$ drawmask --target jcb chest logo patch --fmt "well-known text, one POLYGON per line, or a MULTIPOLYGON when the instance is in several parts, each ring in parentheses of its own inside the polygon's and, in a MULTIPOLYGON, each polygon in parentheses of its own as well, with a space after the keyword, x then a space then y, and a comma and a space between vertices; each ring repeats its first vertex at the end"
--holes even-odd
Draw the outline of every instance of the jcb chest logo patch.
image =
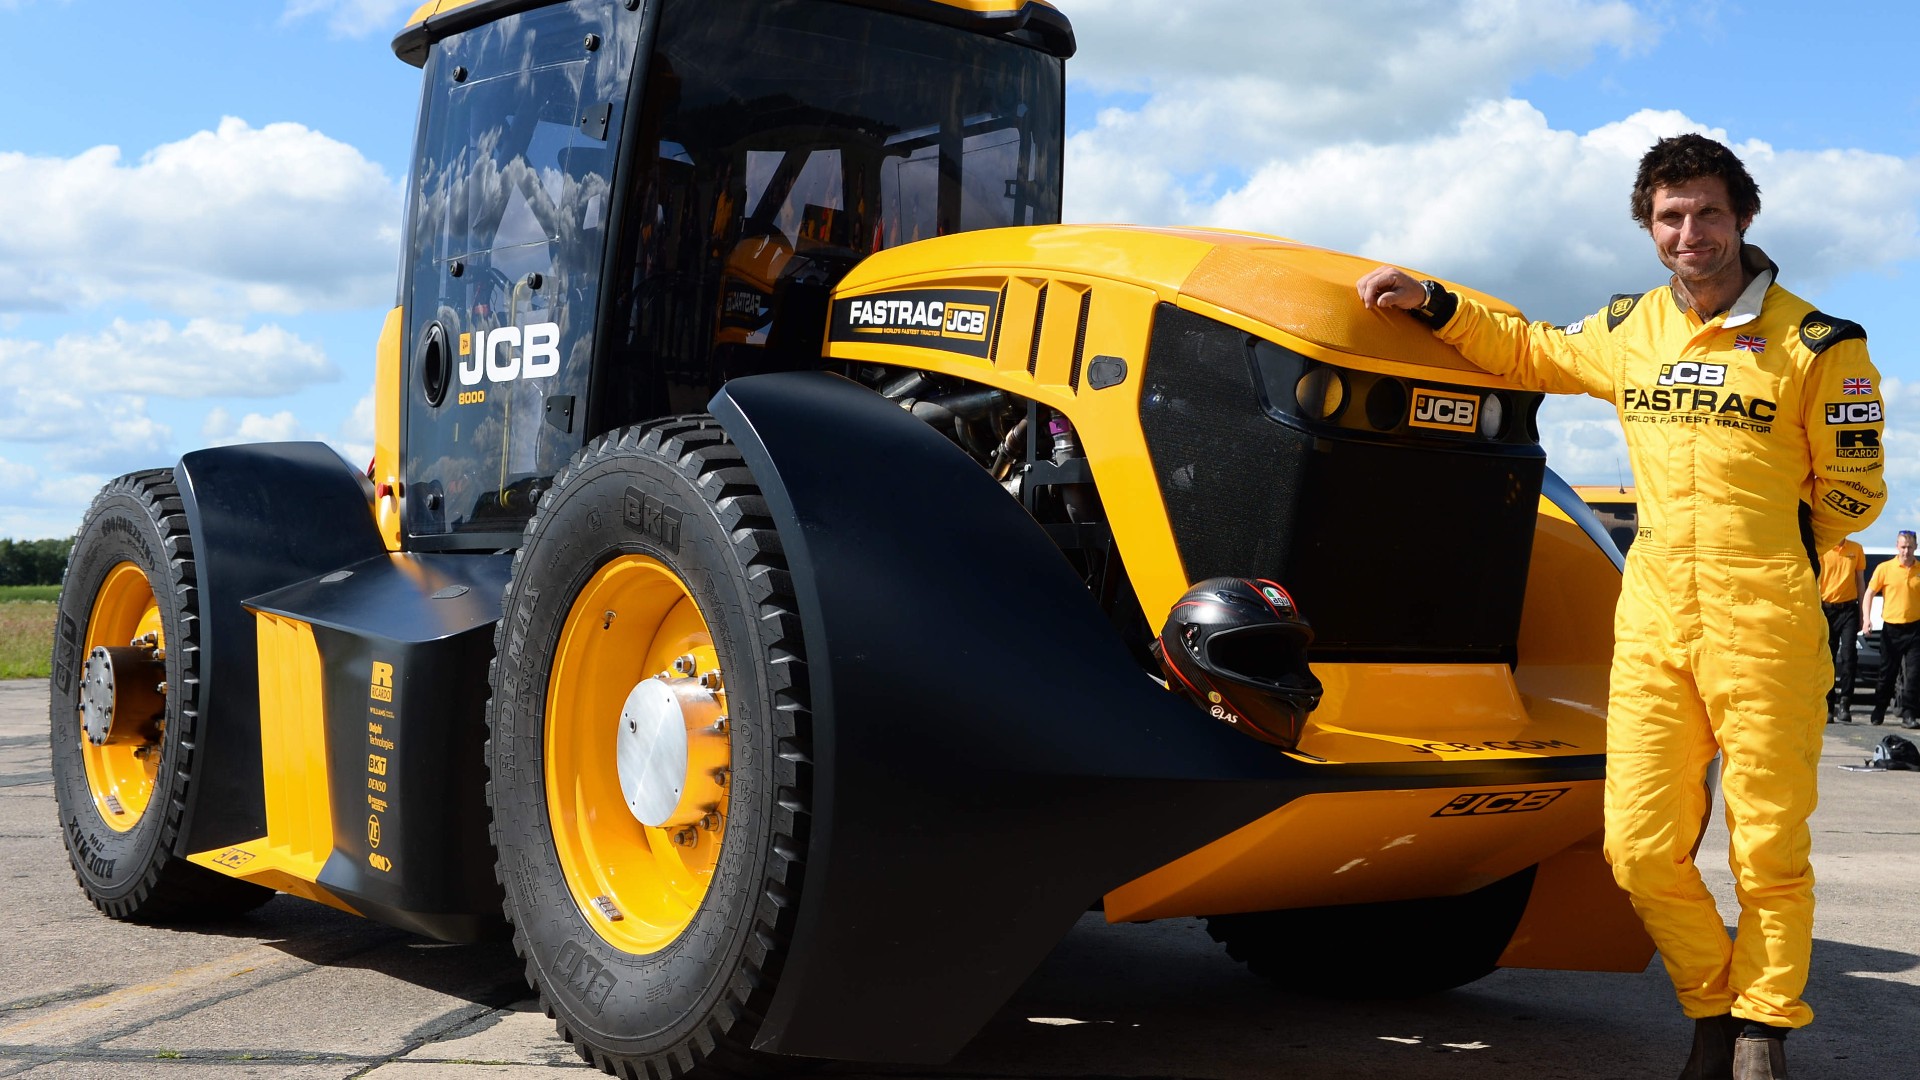
POLYGON ((1850 425, 1877 422, 1881 421, 1883 417, 1881 402, 1857 402, 1825 403, 1825 424, 1832 425, 1850 425))
POLYGON ((1431 816, 1436 817, 1475 816, 1508 813, 1534 812, 1544 809, 1571 789, 1549 789, 1536 791, 1465 794, 1455 797, 1431 816))
POLYGON ((835 341, 904 344, 980 357, 987 355, 1000 301, 999 292, 973 289, 913 289, 835 300, 830 338, 835 341))
POLYGON ((1477 423, 1478 397, 1416 389, 1413 394, 1411 411, 1408 422, 1410 426, 1429 429, 1449 431, 1473 430, 1477 423))
POLYGON ((1663 366, 1657 381, 1659 385, 1666 386, 1680 385, 1721 386, 1725 384, 1726 367, 1722 365, 1682 362, 1663 366))

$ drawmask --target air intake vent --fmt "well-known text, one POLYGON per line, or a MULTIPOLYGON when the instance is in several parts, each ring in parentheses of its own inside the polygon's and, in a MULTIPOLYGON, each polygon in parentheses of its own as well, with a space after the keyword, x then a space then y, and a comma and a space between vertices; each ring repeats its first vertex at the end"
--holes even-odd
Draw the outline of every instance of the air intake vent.
POLYGON ((1035 375, 1041 348, 1049 284, 1043 284, 1038 294, 1027 369, 1029 375, 1035 375))
POLYGON ((1091 303, 1091 289, 1081 294, 1076 334, 1069 374, 1069 387, 1072 392, 1077 393, 1080 382, 1091 303))
POLYGON ((1009 287, 1009 283, 1003 285, 999 295, 999 302, 995 309, 995 319, 989 343, 988 360, 989 365, 996 365, 1001 330, 1005 320, 1006 307, 1009 287))

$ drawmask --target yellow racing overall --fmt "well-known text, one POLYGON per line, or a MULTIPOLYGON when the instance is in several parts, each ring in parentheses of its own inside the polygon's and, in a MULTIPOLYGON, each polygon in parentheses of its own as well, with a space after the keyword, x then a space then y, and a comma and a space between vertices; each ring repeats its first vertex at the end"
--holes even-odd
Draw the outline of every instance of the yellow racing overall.
POLYGON ((1826 316, 1773 282, 1778 269, 1750 246, 1742 254, 1758 275, 1727 313, 1702 321, 1665 286, 1639 296, 1623 295, 1583 322, 1561 327, 1502 316, 1464 297, 1438 334, 1478 365, 1532 390, 1590 394, 1614 403, 1622 421, 1638 490, 1639 532, 1628 557, 1615 622, 1607 744, 1604 851, 1658 948, 1685 1013, 1695 1018, 1726 1014, 1786 1028, 1806 1025, 1813 1013, 1801 999, 1808 973, 1814 900, 1808 825, 1833 671, 1816 578, 1817 554, 1873 521, 1883 505, 1881 388, 1859 325, 1826 316), (1740 916, 1732 943, 1693 859, 1710 799, 1703 779, 1717 748, 1723 760, 1722 784, 1740 916))

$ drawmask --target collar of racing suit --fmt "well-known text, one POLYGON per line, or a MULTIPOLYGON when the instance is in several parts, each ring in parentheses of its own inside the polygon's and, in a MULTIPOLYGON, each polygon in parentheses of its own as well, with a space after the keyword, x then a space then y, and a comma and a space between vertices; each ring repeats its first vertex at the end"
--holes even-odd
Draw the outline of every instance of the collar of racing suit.
MULTIPOLYGON (((1778 267, 1759 247, 1743 243, 1741 253, 1742 266, 1754 277, 1727 311, 1722 327, 1729 328, 1745 325, 1759 318, 1766 293, 1777 277, 1778 267)), ((1670 294, 1677 308, 1684 313, 1690 306, 1676 275, 1670 282, 1670 294)))

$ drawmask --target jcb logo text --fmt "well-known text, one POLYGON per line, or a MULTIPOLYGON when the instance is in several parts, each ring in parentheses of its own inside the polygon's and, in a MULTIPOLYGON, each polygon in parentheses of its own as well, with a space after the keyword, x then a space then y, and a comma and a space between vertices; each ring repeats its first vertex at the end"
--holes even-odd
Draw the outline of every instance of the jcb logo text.
POLYGON ((1465 794, 1456 797, 1431 816, 1436 817, 1471 816, 1507 813, 1531 812, 1542 810, 1566 793, 1568 789, 1548 789, 1538 791, 1465 794))
POLYGON ((1871 402, 1825 403, 1825 422, 1829 425, 1841 425, 1880 422, 1883 417, 1881 402, 1871 402))
POLYGON ((508 326, 461 335, 458 377, 462 386, 478 385, 483 379, 494 383, 551 377, 558 372, 560 361, 559 346, 560 328, 556 322, 543 322, 522 327, 508 326))
POLYGON ((1659 385, 1667 386, 1678 385, 1724 386, 1726 369, 1724 365, 1702 364, 1694 362, 1681 362, 1663 366, 1657 381, 1659 385))
POLYGON ((1409 422, 1411 426, 1444 430, 1472 429, 1476 426, 1478 399, 1470 396, 1447 395, 1416 389, 1409 422))

